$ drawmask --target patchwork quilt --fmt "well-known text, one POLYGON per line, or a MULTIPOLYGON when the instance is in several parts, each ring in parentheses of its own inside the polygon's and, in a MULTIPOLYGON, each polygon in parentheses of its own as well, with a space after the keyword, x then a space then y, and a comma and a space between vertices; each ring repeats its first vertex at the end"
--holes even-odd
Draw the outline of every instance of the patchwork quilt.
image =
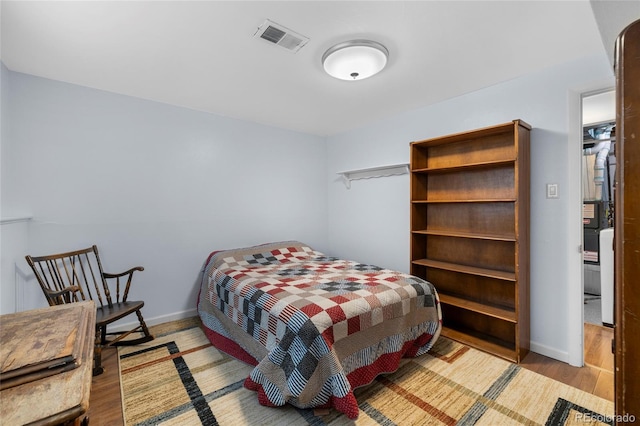
POLYGON ((290 241, 211 253, 205 264, 198 302, 198 311, 210 341, 219 349, 256 367, 245 381, 245 387, 257 391, 260 404, 271 406, 281 406, 288 403, 300 408, 332 407, 355 419, 359 412, 353 389, 370 383, 378 374, 396 371, 402 357, 415 357, 427 352, 439 337, 441 326, 441 314, 437 292, 431 283, 410 275, 374 266, 327 256, 299 242, 290 241))

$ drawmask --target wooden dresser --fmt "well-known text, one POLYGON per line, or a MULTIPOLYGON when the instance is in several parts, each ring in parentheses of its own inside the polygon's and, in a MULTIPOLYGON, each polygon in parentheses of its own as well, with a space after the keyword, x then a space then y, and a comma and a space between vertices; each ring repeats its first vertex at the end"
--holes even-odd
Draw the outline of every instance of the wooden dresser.
POLYGON ((21 312, 0 316, 0 400, 0 416, 3 424, 66 425, 86 424, 92 378, 96 310, 94 302, 88 301, 21 312))

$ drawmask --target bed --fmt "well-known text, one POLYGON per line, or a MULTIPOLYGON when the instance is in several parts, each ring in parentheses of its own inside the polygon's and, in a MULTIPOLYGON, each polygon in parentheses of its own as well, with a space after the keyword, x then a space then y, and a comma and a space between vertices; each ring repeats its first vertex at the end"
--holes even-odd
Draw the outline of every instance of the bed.
POLYGON ((299 408, 334 408, 351 418, 357 418, 359 410, 352 390, 372 382, 377 375, 395 371, 403 357, 414 357, 427 353, 439 336, 442 322, 439 302, 436 290, 431 283, 414 276, 374 266, 327 256, 296 240, 230 250, 217 251, 210 254, 204 265, 197 309, 207 336, 215 347, 255 367, 243 384, 247 388, 256 391, 259 403, 268 406, 292 405, 299 408))

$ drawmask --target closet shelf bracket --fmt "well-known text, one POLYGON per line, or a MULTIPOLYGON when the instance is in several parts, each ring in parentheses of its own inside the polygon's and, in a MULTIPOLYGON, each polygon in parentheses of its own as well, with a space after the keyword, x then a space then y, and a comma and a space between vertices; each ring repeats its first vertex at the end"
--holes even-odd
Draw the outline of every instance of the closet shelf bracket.
POLYGON ((352 180, 373 178, 393 176, 407 174, 409 173, 409 164, 406 163, 382 166, 367 168, 338 172, 337 174, 341 176, 347 189, 350 189, 352 180))

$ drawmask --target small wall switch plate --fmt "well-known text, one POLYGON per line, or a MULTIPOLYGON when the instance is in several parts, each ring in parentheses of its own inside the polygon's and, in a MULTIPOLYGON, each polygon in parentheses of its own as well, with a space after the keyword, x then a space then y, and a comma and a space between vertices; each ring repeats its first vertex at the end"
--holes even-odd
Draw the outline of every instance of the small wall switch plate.
POLYGON ((546 198, 559 198, 558 189, 558 184, 554 183, 552 184, 547 184, 546 187, 546 198))

